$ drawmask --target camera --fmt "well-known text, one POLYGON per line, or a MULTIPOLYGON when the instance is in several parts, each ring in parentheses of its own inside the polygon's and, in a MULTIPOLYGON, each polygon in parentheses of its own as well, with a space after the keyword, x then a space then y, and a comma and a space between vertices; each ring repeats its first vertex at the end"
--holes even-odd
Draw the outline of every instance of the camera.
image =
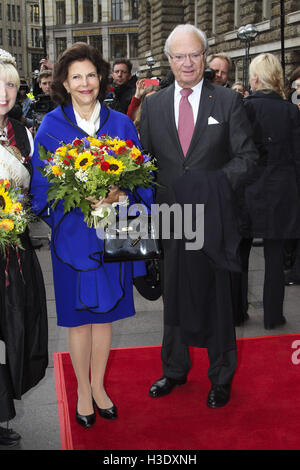
POLYGON ((42 94, 38 95, 37 95, 36 99, 37 100, 32 103, 32 108, 36 113, 40 113, 45 114, 52 110, 53 108, 53 103, 52 103, 50 95, 42 94))
POLYGON ((207 67, 204 71, 204 78, 210 81, 214 81, 213 80, 215 76, 215 72, 216 73, 214 69, 207 67))
POLYGON ((52 111, 55 107, 54 103, 51 99, 50 95, 45 94, 41 94, 36 96, 36 101, 33 102, 31 106, 32 113, 33 119, 33 128, 38 129, 44 117, 48 112, 52 111))

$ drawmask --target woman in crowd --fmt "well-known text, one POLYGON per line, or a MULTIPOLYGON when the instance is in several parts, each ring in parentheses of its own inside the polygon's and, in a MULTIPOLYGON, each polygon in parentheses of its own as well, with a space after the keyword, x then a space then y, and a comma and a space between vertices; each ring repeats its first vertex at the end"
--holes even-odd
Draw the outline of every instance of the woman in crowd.
MULTIPOLYGON (((117 417, 117 408, 106 392, 104 384, 104 376, 111 344, 112 322, 127 317, 134 315, 133 292, 133 276, 144 274, 144 263, 101 263, 102 242, 97 236, 95 229, 88 228, 79 208, 64 214, 62 202, 53 211, 46 202, 48 186, 46 179, 39 172, 34 171, 32 187, 34 208, 52 228, 51 244, 52 260, 58 325, 68 327, 68 334, 70 353, 78 385, 78 398, 76 412, 77 422, 86 428, 94 424, 96 417, 94 405, 102 418, 113 419, 117 417)), ((61 142, 70 143, 76 138, 105 134, 123 139, 130 139, 138 145, 137 133, 133 123, 127 116, 105 107, 103 103, 107 92, 109 65, 95 48, 85 43, 78 42, 62 54, 55 65, 52 87, 52 99, 60 105, 53 111, 47 114, 43 120, 35 139, 34 166, 40 166, 38 144, 54 152, 61 142)), ((111 190, 103 201, 93 201, 93 208, 104 202, 116 202, 124 193, 117 187, 111 190)), ((144 201, 150 202, 152 190, 138 190, 144 201)))
MULTIPOLYGON (((296 285, 300 285, 300 239, 296 240, 287 240, 285 243, 285 283, 287 286, 296 285)), ((288 100, 297 105, 300 111, 300 67, 297 67, 291 74, 286 91, 286 96, 288 100)))
POLYGON ((248 116, 253 128, 254 138, 260 157, 256 174, 247 184, 245 192, 245 205, 248 222, 244 228, 241 246, 241 254, 244 267, 244 274, 240 277, 241 283, 242 300, 239 311, 242 317, 246 316, 249 255, 253 238, 262 238, 264 242, 265 272, 263 297, 264 315, 264 325, 266 329, 271 329, 284 324, 286 320, 283 314, 284 286, 284 240, 300 237, 300 116, 297 107, 285 99, 283 88, 283 72, 279 61, 273 54, 265 53, 253 58, 249 68, 250 85, 253 93, 245 99, 245 105, 248 116))
MULTIPOLYGON (((9 247, 0 256, 0 337, 1 346, 5 347, 6 361, 0 365, 0 423, 11 420, 16 414, 13 399, 20 399, 23 394, 33 387, 44 377, 48 362, 48 333, 45 288, 41 268, 26 231, 21 237, 21 242, 24 249, 16 247, 9 247)), ((7 117, 8 112, 13 108, 17 96, 20 80, 16 67, 15 59, 6 51, 0 49, 0 179, 6 179, 23 189, 26 194, 29 188, 32 170, 30 158, 33 148, 33 142, 30 132, 19 122, 7 117)), ((7 427, 0 427, 0 444, 11 445, 19 441, 20 435, 7 427)), ((4 195, 1 195, 1 207, 3 208, 4 195)))

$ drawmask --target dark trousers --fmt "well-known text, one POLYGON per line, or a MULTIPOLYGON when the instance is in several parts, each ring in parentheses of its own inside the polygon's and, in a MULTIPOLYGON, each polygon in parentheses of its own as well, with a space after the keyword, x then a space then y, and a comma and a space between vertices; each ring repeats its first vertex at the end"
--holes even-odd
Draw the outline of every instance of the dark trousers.
MULTIPOLYGON (((263 295, 264 319, 264 324, 276 323, 280 320, 283 314, 284 286, 284 241, 280 240, 264 239, 264 247, 263 245, 265 264, 265 271, 263 295)), ((234 316, 236 323, 243 318, 247 311, 248 303, 248 279, 249 259, 252 243, 252 239, 243 239, 240 246, 240 252, 243 269, 243 273, 232 273, 232 290, 234 301, 234 316)))
MULTIPOLYGON (((165 325, 161 354, 163 370, 163 375, 171 378, 178 379, 186 377, 191 367, 190 355, 188 346, 181 341, 180 327, 165 325)), ((236 349, 221 353, 216 353, 208 348, 209 363, 208 376, 212 384, 230 384, 236 369, 237 359, 236 349)))

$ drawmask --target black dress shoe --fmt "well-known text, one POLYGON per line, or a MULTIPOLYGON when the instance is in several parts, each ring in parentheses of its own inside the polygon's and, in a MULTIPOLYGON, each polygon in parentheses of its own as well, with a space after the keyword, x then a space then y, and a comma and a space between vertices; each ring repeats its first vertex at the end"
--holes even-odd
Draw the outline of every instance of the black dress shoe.
POLYGON ((286 323, 286 319, 283 315, 278 321, 269 323, 265 323, 264 325, 265 329, 269 330, 284 325, 286 323))
POLYGON ((0 445, 5 446, 14 446, 18 444, 21 438, 21 436, 17 433, 11 429, 0 427, 0 445))
POLYGON ((78 412, 78 402, 77 400, 76 415, 76 420, 78 423, 79 424, 84 427, 87 428, 92 427, 96 420, 96 414, 95 412, 89 415, 80 415, 78 412))
POLYGON ((112 420, 117 418, 118 417, 117 412, 117 408, 113 403, 113 406, 109 408, 105 409, 98 407, 94 399, 93 400, 95 405, 98 411, 99 415, 103 418, 112 420))
POLYGON ((163 376, 154 383, 151 387, 149 391, 149 396, 156 398, 156 397, 160 397, 164 396, 168 394, 172 391, 175 386, 185 384, 187 380, 186 378, 179 379, 175 379, 164 376, 163 376))
POLYGON ((231 386, 230 384, 226 384, 222 385, 213 384, 208 395, 207 402, 207 406, 211 408, 218 408, 226 405, 230 399, 230 394, 231 386))

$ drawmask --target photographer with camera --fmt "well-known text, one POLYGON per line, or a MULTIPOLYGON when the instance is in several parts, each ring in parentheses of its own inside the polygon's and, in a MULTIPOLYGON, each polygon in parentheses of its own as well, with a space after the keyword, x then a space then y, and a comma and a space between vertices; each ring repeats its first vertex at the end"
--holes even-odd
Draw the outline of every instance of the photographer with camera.
POLYGON ((40 72, 38 78, 38 83, 41 93, 36 96, 36 100, 32 104, 31 108, 33 119, 33 127, 35 131, 36 131, 41 123, 43 118, 47 113, 51 111, 56 107, 55 103, 51 100, 50 93, 52 80, 52 71, 47 69, 40 72))

